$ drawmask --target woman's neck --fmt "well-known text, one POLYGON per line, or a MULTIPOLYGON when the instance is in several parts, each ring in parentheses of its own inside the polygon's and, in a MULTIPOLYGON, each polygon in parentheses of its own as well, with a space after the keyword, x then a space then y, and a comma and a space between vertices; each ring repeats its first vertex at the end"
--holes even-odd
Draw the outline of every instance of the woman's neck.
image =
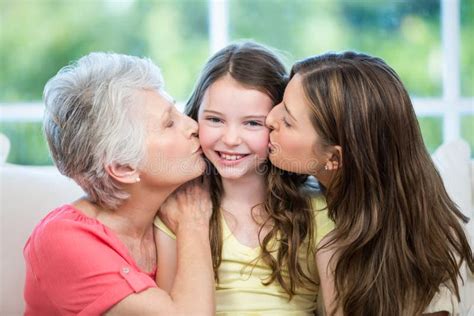
POLYGON ((173 192, 175 188, 160 189, 154 188, 154 190, 145 187, 139 184, 136 184, 127 190, 130 195, 117 209, 112 210, 101 207, 96 204, 92 203, 86 199, 80 200, 74 204, 84 211, 87 215, 95 218, 119 235, 142 239, 147 239, 153 228, 152 224, 155 216, 159 208, 169 195, 173 192))

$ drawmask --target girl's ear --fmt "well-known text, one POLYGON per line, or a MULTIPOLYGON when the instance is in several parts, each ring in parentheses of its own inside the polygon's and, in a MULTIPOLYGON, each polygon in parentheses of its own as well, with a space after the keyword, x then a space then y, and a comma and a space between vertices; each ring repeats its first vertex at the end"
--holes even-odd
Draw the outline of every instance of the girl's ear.
POLYGON ((128 184, 135 183, 139 182, 140 180, 138 169, 134 168, 127 164, 125 165, 120 164, 116 163, 111 163, 113 164, 106 165, 105 169, 106 171, 112 178, 120 183, 128 184))
POLYGON ((330 171, 334 171, 340 169, 342 166, 342 147, 337 145, 333 146, 329 149, 329 158, 327 161, 324 169, 330 171))

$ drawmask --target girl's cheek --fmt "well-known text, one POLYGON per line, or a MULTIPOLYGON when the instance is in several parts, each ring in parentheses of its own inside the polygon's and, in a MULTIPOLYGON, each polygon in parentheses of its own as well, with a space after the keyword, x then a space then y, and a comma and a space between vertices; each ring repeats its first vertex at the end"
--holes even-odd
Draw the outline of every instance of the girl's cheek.
POLYGON ((255 152, 257 152, 259 157, 262 158, 266 158, 268 155, 269 131, 265 131, 253 138, 252 147, 253 147, 255 152))
POLYGON ((209 147, 214 143, 215 143, 218 138, 216 131, 214 131, 205 126, 200 124, 199 129, 199 139, 202 149, 204 150, 209 147))

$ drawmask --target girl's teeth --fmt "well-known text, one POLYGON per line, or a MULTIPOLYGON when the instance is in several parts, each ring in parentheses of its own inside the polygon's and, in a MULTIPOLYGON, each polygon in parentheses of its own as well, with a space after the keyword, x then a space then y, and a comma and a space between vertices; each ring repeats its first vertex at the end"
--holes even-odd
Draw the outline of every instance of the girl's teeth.
POLYGON ((242 158, 242 155, 230 155, 222 154, 222 157, 223 159, 232 161, 237 160, 242 158))

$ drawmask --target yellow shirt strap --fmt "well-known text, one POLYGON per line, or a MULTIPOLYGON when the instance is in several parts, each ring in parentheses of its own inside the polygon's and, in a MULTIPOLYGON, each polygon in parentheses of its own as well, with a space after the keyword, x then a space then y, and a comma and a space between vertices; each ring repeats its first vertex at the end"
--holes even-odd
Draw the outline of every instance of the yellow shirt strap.
POLYGON ((166 225, 159 217, 157 214, 154 219, 154 226, 156 227, 171 238, 175 240, 176 240, 176 236, 166 225))
POLYGON ((312 199, 312 205, 315 216, 315 236, 314 241, 316 246, 318 246, 319 242, 330 232, 335 228, 335 224, 328 216, 328 212, 325 199, 323 195, 318 195, 312 199))

